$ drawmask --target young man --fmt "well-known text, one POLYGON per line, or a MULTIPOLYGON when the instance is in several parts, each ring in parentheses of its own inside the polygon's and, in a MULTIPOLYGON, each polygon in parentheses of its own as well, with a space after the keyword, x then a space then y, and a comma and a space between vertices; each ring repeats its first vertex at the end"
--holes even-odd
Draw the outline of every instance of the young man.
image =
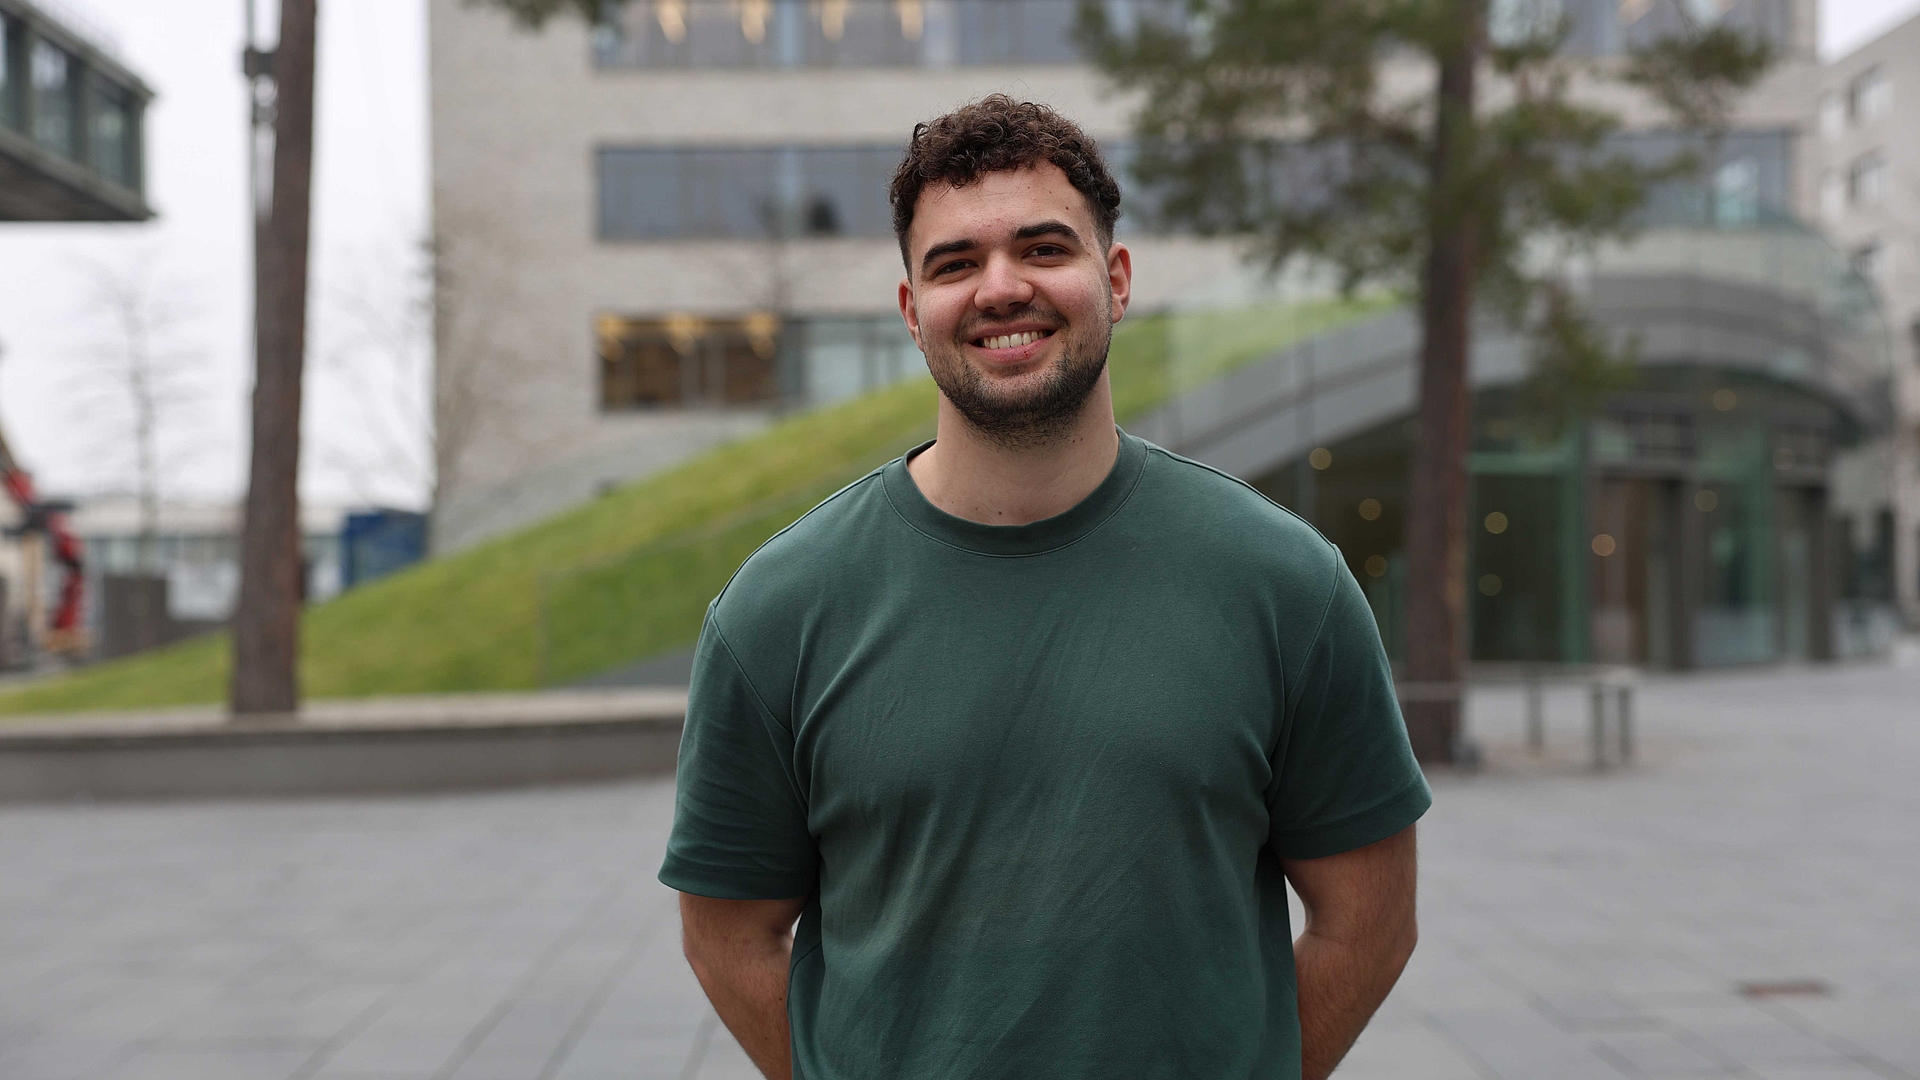
POLYGON ((1129 297, 1132 255, 1112 238, 1121 196, 1091 140, 1051 109, 995 96, 918 127, 891 190, 905 270, 898 303, 940 390, 936 439, 838 493, 752 555, 711 608, 697 654, 664 882, 681 892, 686 954, 720 1016, 768 1077, 843 1080, 1327 1077, 1398 976, 1415 943, 1413 825, 1431 799, 1410 752, 1371 612, 1335 548, 1244 484, 1116 431, 1104 359, 1129 297), (1291 940, 1284 881, 1292 881, 1308 912, 1303 934, 1291 940))

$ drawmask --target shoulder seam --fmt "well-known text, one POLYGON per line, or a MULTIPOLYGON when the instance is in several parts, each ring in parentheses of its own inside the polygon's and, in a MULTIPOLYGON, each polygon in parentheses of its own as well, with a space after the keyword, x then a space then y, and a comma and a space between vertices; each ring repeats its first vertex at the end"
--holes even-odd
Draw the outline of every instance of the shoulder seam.
POLYGON ((754 697, 755 702, 774 723, 790 734, 792 730, 790 724, 782 722, 778 714, 769 707, 764 696, 755 684, 751 674, 746 670, 738 655, 726 638, 716 612, 710 612, 709 620, 716 641, 726 653, 729 661, 754 697))
POLYGON ((1318 528, 1289 508, 1276 502, 1247 481, 1208 464, 1182 456, 1150 442, 1142 440, 1150 452, 1156 452, 1176 463, 1187 465, 1212 474, 1247 490, 1275 509, 1285 514, 1314 532, 1322 542, 1337 553, 1339 549, 1318 528))
POLYGON ((886 466, 882 465, 841 488, 789 524, 783 527, 755 548, 730 575, 726 583, 716 595, 712 603, 716 605, 724 597, 747 564, 761 551, 844 495, 879 476, 886 466))

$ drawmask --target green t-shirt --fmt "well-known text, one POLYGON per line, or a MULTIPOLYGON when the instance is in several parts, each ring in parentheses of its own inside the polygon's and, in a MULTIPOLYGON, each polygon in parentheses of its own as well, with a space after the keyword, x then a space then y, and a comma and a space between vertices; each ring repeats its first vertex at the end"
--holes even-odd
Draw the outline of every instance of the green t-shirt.
POLYGON ((796 1077, 804 1080, 1170 1078, 1298 1080, 1301 1054, 1288 914, 1279 859, 1329 856, 1391 836, 1423 814, 1431 796, 1411 754, 1372 613, 1337 550, 1312 529, 1241 482, 1124 434, 1114 470, 1082 503, 1056 517, 1018 527, 980 525, 944 513, 923 498, 900 458, 841 491, 753 554, 713 604, 698 648, 679 766, 676 814, 661 881, 682 892, 728 899, 808 898, 793 950, 789 1004, 796 1077))

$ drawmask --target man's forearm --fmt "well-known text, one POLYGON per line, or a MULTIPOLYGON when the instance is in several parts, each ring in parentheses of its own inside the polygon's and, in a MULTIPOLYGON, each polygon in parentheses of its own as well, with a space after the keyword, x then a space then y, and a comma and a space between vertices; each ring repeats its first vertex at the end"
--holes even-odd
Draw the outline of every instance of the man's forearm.
POLYGON ((1325 1080, 1351 1047, 1398 978, 1412 951, 1411 929, 1405 938, 1385 943, 1370 941, 1352 944, 1305 933, 1294 944, 1299 1017, 1302 1037, 1302 1080, 1325 1080))
POLYGON ((682 905, 686 957, 717 1014, 759 1069, 771 1080, 790 1080, 792 1073, 787 999, 792 942, 791 919, 783 916, 770 921, 763 917, 730 918, 741 910, 727 911, 726 902, 685 898, 682 905))

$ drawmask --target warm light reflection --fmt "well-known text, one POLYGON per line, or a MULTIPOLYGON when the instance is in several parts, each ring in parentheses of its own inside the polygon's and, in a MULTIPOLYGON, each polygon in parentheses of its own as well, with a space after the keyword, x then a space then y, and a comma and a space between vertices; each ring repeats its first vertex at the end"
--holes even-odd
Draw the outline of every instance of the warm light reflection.
POLYGON ((839 42, 844 36, 846 19, 848 12, 849 0, 816 0, 823 36, 829 41, 839 42))
POLYGON ((687 35, 687 0, 654 0, 654 11, 662 33, 669 41, 675 44, 685 43, 687 35))
POLYGON ((924 11, 923 0, 896 0, 895 6, 898 14, 903 38, 908 41, 919 41, 924 31, 924 11))
POLYGON ((767 23, 771 13, 771 0, 739 0, 740 24, 743 36, 751 43, 758 44, 765 39, 767 23))

